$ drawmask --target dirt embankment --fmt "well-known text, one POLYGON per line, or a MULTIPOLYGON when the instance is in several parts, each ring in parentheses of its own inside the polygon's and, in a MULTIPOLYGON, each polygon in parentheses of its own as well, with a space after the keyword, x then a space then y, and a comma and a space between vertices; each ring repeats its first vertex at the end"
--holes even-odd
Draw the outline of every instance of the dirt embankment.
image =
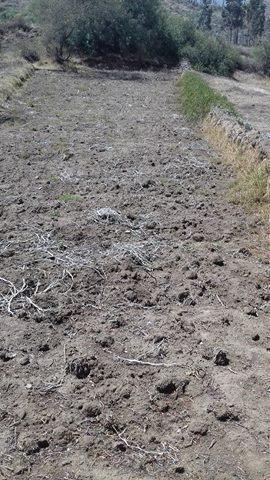
POLYGON ((267 480, 270 472, 269 449, 269 361, 270 357, 269 316, 270 311, 269 262, 258 251, 258 236, 263 224, 227 201, 228 180, 234 177, 229 169, 215 162, 216 156, 205 141, 189 127, 176 111, 175 73, 105 72, 90 70, 81 75, 40 71, 30 79, 7 107, 16 111, 16 116, 3 124, 0 129, 1 191, 0 293, 1 323, 0 361, 1 479, 46 480, 134 479, 267 480))
POLYGON ((237 72, 232 79, 221 77, 217 77, 203 74, 203 76, 211 86, 228 97, 230 101, 234 104, 246 122, 249 122, 252 127, 258 130, 261 134, 264 142, 270 150, 270 79, 254 74, 250 74, 242 72, 237 72))
POLYGON ((223 93, 234 105, 239 113, 238 117, 219 108, 214 108, 204 119, 202 123, 202 130, 208 140, 221 155, 223 159, 234 167, 237 179, 232 197, 250 209, 257 210, 264 217, 269 219, 270 193, 270 130, 268 120, 269 113, 267 105, 270 98, 270 81, 262 77, 237 73, 236 77, 241 84, 238 88, 236 79, 220 78, 203 75, 208 84, 217 91, 223 93), (256 86, 251 84, 251 79, 256 80, 256 86), (249 110, 252 103, 253 110, 251 114, 249 110), (264 85, 264 89, 260 87, 260 83, 264 85), (259 115, 262 107, 262 116, 259 115), (246 115, 247 106, 249 114, 246 115), (253 124, 248 123, 249 119, 253 124))

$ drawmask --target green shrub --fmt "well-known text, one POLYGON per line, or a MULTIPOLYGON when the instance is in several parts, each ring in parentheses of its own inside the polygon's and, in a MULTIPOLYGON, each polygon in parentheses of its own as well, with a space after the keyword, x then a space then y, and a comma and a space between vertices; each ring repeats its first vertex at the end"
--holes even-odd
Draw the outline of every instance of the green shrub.
POLYGON ((208 73, 229 76, 233 74, 239 63, 239 58, 237 52, 232 48, 220 40, 209 36, 200 32, 196 32, 193 45, 188 45, 182 49, 182 56, 187 57, 195 69, 208 73))
POLYGON ((160 0, 94 0, 87 2, 80 0, 33 0, 31 8, 32 15, 44 26, 45 41, 49 51, 53 51, 57 59, 66 56, 68 52, 76 50, 91 56, 105 56, 109 54, 119 54, 124 56, 135 55, 139 58, 152 57, 163 57, 176 64, 178 57, 177 47, 167 27, 167 17, 160 0))
POLYGON ((237 56, 233 49, 219 40, 199 31, 195 23, 176 15, 172 15, 164 8, 162 0, 93 0, 89 1, 79 0, 32 0, 30 14, 43 25, 46 46, 49 52, 59 61, 66 59, 73 51, 91 56, 106 56, 112 54, 120 55, 128 59, 132 56, 136 57, 139 61, 150 60, 169 65, 175 65, 183 58, 189 59, 194 68, 210 73, 215 73, 225 75, 231 75, 237 66, 237 56))
POLYGON ((261 45, 254 50, 254 56, 262 73, 266 75, 270 76, 270 41, 264 41, 261 45))
POLYGON ((0 10, 0 22, 6 22, 12 20, 17 14, 18 13, 16 9, 11 7, 5 8, 7 7, 1 7, 0 10))
POLYGON ((175 16, 170 19, 169 26, 172 37, 178 48, 178 55, 180 59, 185 58, 189 60, 193 68, 208 73, 229 76, 233 74, 239 63, 239 55, 236 50, 221 40, 213 37, 206 33, 199 30, 198 29, 195 23, 188 19, 185 19, 175 16))
POLYGON ((83 198, 79 195, 74 194, 70 194, 66 193, 68 194, 63 194, 58 197, 58 200, 61 202, 67 203, 68 202, 72 202, 81 201, 82 199, 83 198))
POLYGON ((200 75, 193 72, 185 72, 182 76, 179 82, 181 107, 184 114, 189 120, 201 120, 210 112, 213 107, 220 107, 233 114, 237 115, 234 107, 225 96, 218 93, 208 86, 206 82, 202 79, 200 75))

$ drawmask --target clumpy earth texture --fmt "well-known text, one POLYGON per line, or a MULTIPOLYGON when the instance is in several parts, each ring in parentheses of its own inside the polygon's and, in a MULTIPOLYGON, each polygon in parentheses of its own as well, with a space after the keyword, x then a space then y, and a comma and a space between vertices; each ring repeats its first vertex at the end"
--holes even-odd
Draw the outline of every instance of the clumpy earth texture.
POLYGON ((228 183, 233 180, 232 171, 220 164, 216 155, 177 111, 177 72, 149 73, 85 69, 78 73, 38 71, 7 106, 9 112, 0 128, 1 205, 0 280, 1 335, 0 340, 0 431, 1 479, 44 480, 140 480, 178 478, 197 480, 268 480, 270 473, 269 439, 270 403, 269 363, 270 355, 269 317, 270 307, 269 262, 261 244, 262 223, 228 201, 228 183))

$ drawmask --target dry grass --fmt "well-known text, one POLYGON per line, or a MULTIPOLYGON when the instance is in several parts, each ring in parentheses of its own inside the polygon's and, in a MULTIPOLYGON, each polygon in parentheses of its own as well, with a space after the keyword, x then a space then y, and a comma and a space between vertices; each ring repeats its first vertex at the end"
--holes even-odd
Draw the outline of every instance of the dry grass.
POLYGON ((240 144, 229 137, 222 125, 218 125, 213 121, 211 117, 206 117, 202 125, 203 132, 208 140, 221 155, 222 159, 228 164, 233 166, 237 175, 236 179, 230 191, 230 198, 233 202, 242 204, 250 210, 256 210, 265 215, 269 216, 270 212, 270 158, 261 159, 261 152, 255 148, 252 148, 248 145, 240 144))
POLYGON ((17 89, 21 87, 24 83, 31 75, 33 73, 34 69, 32 65, 26 62, 19 61, 19 66, 12 66, 6 70, 4 69, 0 76, 0 106, 4 104, 4 102, 10 98, 16 93, 17 89))

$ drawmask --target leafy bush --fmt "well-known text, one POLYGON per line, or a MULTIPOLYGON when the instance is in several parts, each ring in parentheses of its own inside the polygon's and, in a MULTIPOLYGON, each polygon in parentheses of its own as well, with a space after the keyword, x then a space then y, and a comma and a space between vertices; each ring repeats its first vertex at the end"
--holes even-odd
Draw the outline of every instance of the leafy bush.
POLYGON ((56 59, 61 61, 69 56, 73 50, 91 56, 105 56, 115 54, 128 58, 134 55, 140 62, 149 59, 170 65, 176 64, 183 58, 187 58, 195 68, 211 73, 226 75, 232 74, 237 65, 237 56, 233 49, 217 39, 213 38, 202 32, 198 31, 197 26, 190 21, 184 20, 179 16, 172 15, 162 7, 162 0, 32 0, 32 11, 39 22, 43 24, 47 49, 56 59))
POLYGON ((232 48, 220 40, 209 36, 200 32, 196 32, 193 45, 188 45, 182 49, 182 55, 189 59, 194 68, 212 74, 217 74, 227 76, 229 76, 233 74, 239 63, 239 58, 237 52, 232 48))
POLYGON ((258 63, 259 69, 265 74, 269 76, 270 76, 270 41, 264 41, 261 45, 254 50, 254 54, 255 58, 258 63))
POLYGON ((37 48, 29 43, 26 43, 22 45, 21 50, 21 56, 26 60, 31 63, 34 63, 39 61, 40 60, 40 56, 37 48))
POLYGON ((1 7, 0 10, 0 22, 4 22, 12 20, 17 14, 18 13, 17 10, 11 7, 5 8, 7 7, 1 7))
POLYGON ((236 50, 218 38, 215 38, 204 32, 200 31, 192 21, 183 19, 175 16, 171 21, 170 27, 173 38, 178 47, 178 54, 180 58, 187 58, 195 69, 203 71, 207 73, 223 75, 231 75, 235 70, 239 63, 239 55, 236 50))
POLYGON ((93 55, 97 56, 110 54, 133 55, 140 57, 163 57, 176 64, 178 56, 177 47, 174 43, 170 34, 166 27, 166 15, 161 6, 160 0, 93 0, 86 2, 82 0, 35 0, 32 4, 32 11, 36 17, 44 26, 46 45, 50 51, 54 50, 55 56, 59 59, 72 50, 78 50, 88 55, 93 55))
POLYGON ((190 120, 201 120, 210 112, 213 107, 220 107, 233 114, 237 115, 234 107, 225 96, 220 94, 208 86, 206 82, 202 79, 200 75, 192 72, 185 72, 182 76, 179 82, 180 92, 180 100, 183 113, 190 120))

